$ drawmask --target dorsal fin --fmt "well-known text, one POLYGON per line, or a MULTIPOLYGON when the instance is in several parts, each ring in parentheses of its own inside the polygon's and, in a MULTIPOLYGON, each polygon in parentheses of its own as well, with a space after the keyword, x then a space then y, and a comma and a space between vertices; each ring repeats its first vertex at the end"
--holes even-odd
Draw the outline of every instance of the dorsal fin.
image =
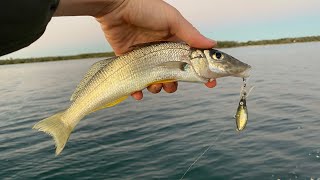
POLYGON ((135 44, 129 47, 129 49, 135 50, 143 47, 154 45, 163 43, 167 43, 169 41, 154 41, 156 42, 151 42, 141 43, 135 44))
POLYGON ((113 61, 112 60, 116 58, 117 57, 114 57, 99 61, 93 64, 88 71, 84 76, 83 78, 76 88, 70 99, 70 101, 74 101, 79 95, 83 89, 86 85, 97 72, 104 67, 109 63, 113 61))

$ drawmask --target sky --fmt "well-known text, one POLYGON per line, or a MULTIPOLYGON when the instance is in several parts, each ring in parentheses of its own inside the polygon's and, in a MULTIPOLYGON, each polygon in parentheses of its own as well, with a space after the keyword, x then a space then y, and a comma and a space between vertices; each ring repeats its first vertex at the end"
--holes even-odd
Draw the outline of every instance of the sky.
MULTIPOLYGON (((242 41, 268 39, 273 39, 287 37, 296 37, 316 35, 320 35, 320 0, 223 0, 165 0, 170 4, 180 11, 183 16, 188 20, 203 34, 211 39, 220 40, 229 40, 242 41)), ((0 57, 0 59, 37 57, 50 56, 71 55, 98 52, 112 51, 111 47, 106 41, 98 23, 91 17, 54 17, 49 23, 45 32, 42 37, 28 47, 13 53, 0 57)))

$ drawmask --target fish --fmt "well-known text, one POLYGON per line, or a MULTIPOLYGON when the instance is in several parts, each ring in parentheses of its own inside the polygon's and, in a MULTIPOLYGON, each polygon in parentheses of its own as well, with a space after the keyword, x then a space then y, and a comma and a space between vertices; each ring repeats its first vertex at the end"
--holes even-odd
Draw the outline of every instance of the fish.
POLYGON ((56 156, 60 154, 64 148, 69 138, 71 133, 79 122, 82 119, 87 115, 100 110, 114 106, 123 101, 134 92, 142 90, 151 84, 178 81, 205 83, 214 79, 228 76, 241 77, 248 77, 251 66, 223 52, 216 49, 201 49, 193 48, 184 43, 170 42, 153 42, 134 46, 133 50, 123 55, 104 60, 94 63, 76 88, 70 99, 71 103, 67 109, 45 119, 35 124, 32 128, 48 134, 52 136, 54 140, 56 149, 55 152, 56 156))

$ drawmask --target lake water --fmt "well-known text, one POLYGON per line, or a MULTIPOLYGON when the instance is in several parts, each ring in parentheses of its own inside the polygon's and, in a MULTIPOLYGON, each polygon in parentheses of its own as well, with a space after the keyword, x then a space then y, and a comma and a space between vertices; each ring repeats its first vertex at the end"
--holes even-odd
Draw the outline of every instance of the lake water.
POLYGON ((75 87, 91 64, 98 60, 87 60, 67 61, 0 66, 0 179, 145 179, 179 179, 192 163, 208 146, 213 145, 190 170, 184 179, 300 179, 320 179, 320 52, 320 43, 294 44, 236 48, 222 50, 250 64, 253 68, 249 85, 256 86, 247 100, 249 120, 246 130, 240 133, 235 130, 235 122, 233 118, 239 99, 239 92, 243 81, 239 78, 226 78, 218 79, 218 86, 211 90, 200 84, 180 83, 178 91, 173 94, 162 93, 155 95, 146 92, 143 101, 136 101, 131 98, 114 107, 91 114, 81 121, 72 134, 66 147, 60 156, 54 157, 54 142, 49 136, 31 129, 36 122, 64 109, 70 104, 69 99, 75 87))

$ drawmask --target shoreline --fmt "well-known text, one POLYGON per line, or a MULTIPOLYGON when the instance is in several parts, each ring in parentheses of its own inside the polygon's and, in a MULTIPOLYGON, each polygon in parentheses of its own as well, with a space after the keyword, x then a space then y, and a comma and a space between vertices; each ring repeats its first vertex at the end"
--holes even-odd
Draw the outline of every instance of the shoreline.
MULTIPOLYGON (((237 47, 254 46, 270 45, 285 44, 297 43, 314 42, 319 42, 320 40, 320 36, 306 36, 308 37, 286 38, 268 40, 248 41, 244 42, 232 41, 218 41, 218 46, 215 48, 233 48, 237 47)), ((91 53, 75 55, 67 56, 42 57, 36 58, 11 59, 4 60, 0 60, 0 65, 19 64, 27 63, 44 62, 55 61, 70 60, 74 60, 90 58, 111 57, 115 55, 114 52, 105 52, 101 53, 91 53)))

